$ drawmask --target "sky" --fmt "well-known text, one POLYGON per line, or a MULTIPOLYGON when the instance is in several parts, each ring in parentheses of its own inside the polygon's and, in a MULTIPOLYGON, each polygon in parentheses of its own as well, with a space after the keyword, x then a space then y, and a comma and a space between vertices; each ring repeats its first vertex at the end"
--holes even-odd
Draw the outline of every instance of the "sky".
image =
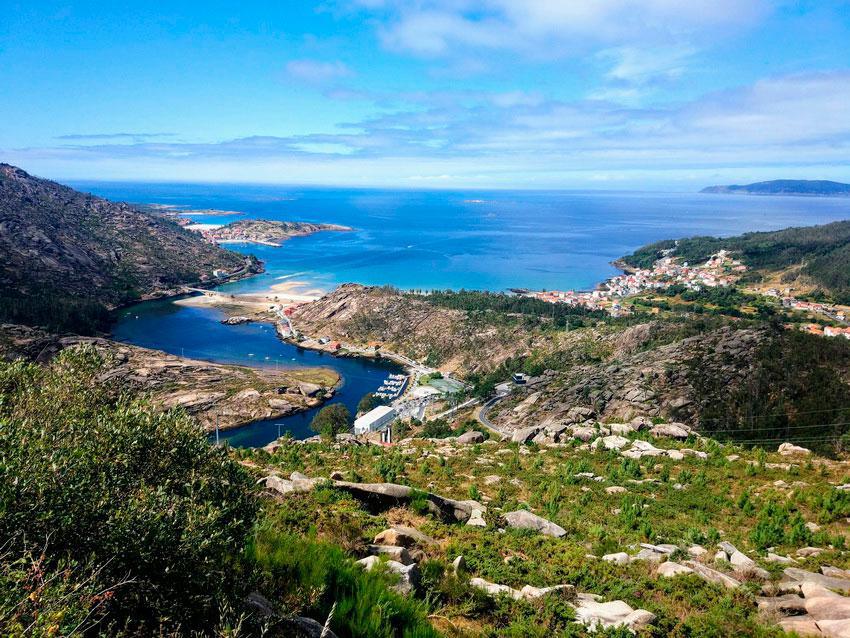
POLYGON ((491 188, 693 190, 707 185, 784 178, 850 180, 850 0, 285 0, 274 2, 171 1, 167 3, 0 0, 0 159, 51 179, 264 183, 417 188, 491 188))

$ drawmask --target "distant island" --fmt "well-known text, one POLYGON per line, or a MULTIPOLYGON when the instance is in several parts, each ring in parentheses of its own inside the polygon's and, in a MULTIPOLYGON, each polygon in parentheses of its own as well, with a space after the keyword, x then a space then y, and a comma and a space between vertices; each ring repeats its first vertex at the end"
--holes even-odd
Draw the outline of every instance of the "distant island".
POLYGON ((273 246, 281 246, 283 242, 292 237, 309 235, 324 231, 352 231, 350 227, 334 224, 246 219, 237 221, 218 227, 211 228, 207 227, 198 229, 207 240, 217 243, 238 243, 247 242, 273 246))
POLYGON ((850 196, 850 184, 824 180, 773 180, 743 185, 720 185, 712 186, 702 189, 700 193, 721 194, 779 195, 810 196, 828 197, 833 196, 850 196))

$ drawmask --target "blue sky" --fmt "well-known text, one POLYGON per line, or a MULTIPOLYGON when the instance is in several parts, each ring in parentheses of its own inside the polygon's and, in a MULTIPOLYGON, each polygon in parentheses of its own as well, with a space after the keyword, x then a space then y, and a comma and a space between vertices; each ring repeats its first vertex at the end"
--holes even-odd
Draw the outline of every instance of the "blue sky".
POLYGON ((659 189, 690 190, 708 184, 779 178, 822 178, 850 181, 850 0, 350 0, 263 2, 23 2, 4 0, 0 25, 0 159, 55 179, 245 182, 432 187, 659 189))

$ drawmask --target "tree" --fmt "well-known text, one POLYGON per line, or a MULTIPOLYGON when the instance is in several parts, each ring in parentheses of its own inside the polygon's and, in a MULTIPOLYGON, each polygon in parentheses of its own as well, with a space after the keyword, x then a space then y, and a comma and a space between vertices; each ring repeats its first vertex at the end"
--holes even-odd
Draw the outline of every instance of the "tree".
POLYGON ((319 411, 312 421, 310 426, 312 430, 320 434, 323 438, 331 440, 335 438, 337 434, 346 432, 350 429, 351 415, 348 409, 342 403, 335 403, 324 407, 319 411))
POLYGON ((358 404, 357 409, 357 413, 366 413, 379 406, 384 404, 382 400, 373 393, 366 393, 361 399, 358 404))

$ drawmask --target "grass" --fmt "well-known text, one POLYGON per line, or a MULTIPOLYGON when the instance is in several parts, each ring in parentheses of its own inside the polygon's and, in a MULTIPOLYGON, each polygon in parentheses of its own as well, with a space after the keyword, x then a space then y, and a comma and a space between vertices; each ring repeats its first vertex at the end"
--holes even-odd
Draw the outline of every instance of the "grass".
POLYGON ((582 636, 584 629, 572 622, 569 606, 556 600, 533 602, 483 599, 466 584, 470 575, 515 587, 572 584, 581 590, 650 610, 658 616, 649 634, 683 636, 782 635, 781 631, 757 616, 755 599, 759 587, 752 582, 732 593, 693 576, 670 579, 656 579, 651 563, 637 561, 622 568, 587 556, 619 551, 635 554, 640 542, 673 543, 685 548, 696 542, 710 550, 722 539, 757 558, 765 556, 767 547, 783 555, 808 544, 826 549, 819 557, 801 558, 798 566, 817 571, 821 564, 850 567, 843 520, 850 512, 850 496, 829 486, 848 480, 850 465, 845 460, 789 459, 774 454, 706 441, 681 443, 655 441, 659 447, 695 447, 709 454, 705 460, 689 455, 681 462, 662 457, 629 460, 613 452, 593 452, 575 447, 543 448, 496 442, 455 448, 455 454, 439 454, 440 444, 417 440, 392 451, 375 446, 336 449, 320 444, 286 446, 272 455, 262 451, 238 451, 260 465, 286 473, 294 470, 321 477, 338 470, 361 482, 391 480, 459 499, 474 497, 488 505, 487 529, 442 523, 411 507, 369 514, 348 496, 331 497, 332 488, 285 499, 275 505, 281 529, 309 533, 341 546, 339 521, 346 521, 346 543, 354 557, 373 535, 390 524, 411 524, 437 539, 437 545, 427 548, 429 576, 416 594, 442 631, 451 636, 582 636), (498 531, 499 512, 526 507, 566 528, 566 537, 555 539, 516 530, 498 531), (469 573, 455 578, 449 563, 463 554, 469 573), (606 478, 599 483, 574 476, 587 471, 606 478), (626 486, 626 494, 608 494, 604 489, 612 485, 626 486), (487 486, 484 476, 500 475, 500 482, 487 486), (811 532, 806 523, 816 523, 821 528, 811 532))

